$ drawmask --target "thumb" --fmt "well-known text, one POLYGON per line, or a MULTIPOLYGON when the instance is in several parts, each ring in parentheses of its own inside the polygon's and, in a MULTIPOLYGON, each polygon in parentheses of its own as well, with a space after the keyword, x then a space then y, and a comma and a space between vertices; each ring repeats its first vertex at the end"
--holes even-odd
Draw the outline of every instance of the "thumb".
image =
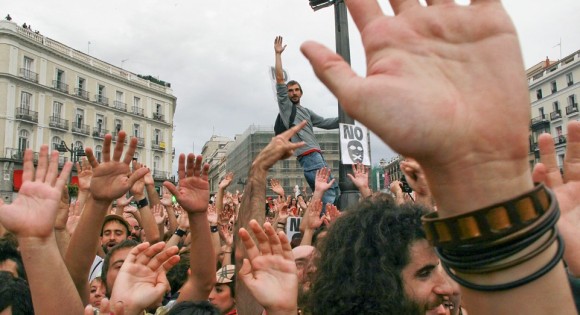
POLYGON ((128 180, 129 184, 132 186, 139 180, 143 178, 149 171, 148 169, 144 168, 139 168, 132 173, 128 180))
POLYGON ((251 265, 248 259, 246 257, 243 261, 242 267, 240 269, 238 273, 238 277, 240 277, 245 284, 248 285, 253 278, 251 265))
POLYGON ((177 197, 179 195, 178 192, 177 188, 173 183, 166 181, 163 184, 163 185, 172 195, 177 197))

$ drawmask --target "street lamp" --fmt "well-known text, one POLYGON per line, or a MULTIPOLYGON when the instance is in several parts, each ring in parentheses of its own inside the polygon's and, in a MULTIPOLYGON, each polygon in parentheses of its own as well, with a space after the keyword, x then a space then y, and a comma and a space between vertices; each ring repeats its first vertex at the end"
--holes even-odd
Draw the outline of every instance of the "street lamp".
MULTIPOLYGON (((65 141, 61 141, 60 145, 57 146, 57 151, 62 152, 69 152, 71 155, 71 162, 75 163, 80 157, 86 156, 82 143, 75 147, 73 143, 72 142, 70 148, 66 145, 65 141)), ((72 179, 72 172, 71 170, 69 181, 69 184, 72 179)))
MULTIPOLYGON (((333 5, 335 14, 335 30, 336 52, 350 65, 350 56, 347 13, 347 9, 344 0, 309 0, 309 4, 314 11, 333 5)), ((358 203, 359 197, 359 193, 355 185, 348 179, 347 174, 350 168, 348 168, 343 164, 341 159, 339 159, 339 185, 341 192, 339 203, 339 208, 346 210, 348 207, 358 203)), ((339 102, 338 107, 338 117, 340 123, 349 124, 354 124, 354 120, 346 114, 339 102)), ((342 156, 342 154, 339 144, 339 156, 342 156)))

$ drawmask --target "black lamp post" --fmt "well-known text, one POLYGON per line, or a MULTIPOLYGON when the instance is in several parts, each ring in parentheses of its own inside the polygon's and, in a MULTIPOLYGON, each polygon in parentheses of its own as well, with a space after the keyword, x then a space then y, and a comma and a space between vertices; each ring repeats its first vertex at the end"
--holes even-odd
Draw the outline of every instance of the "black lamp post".
MULTIPOLYGON (((84 149, 82 145, 79 145, 75 147, 73 143, 71 143, 70 149, 64 141, 61 141, 60 145, 55 149, 60 152, 69 152, 71 156, 71 162, 75 163, 76 162, 77 162, 80 157, 86 156, 84 149)), ((71 170, 69 181, 70 182, 72 178, 72 172, 71 170)))
MULTIPOLYGON (((314 11, 333 5, 335 14, 335 30, 336 52, 350 65, 350 56, 347 13, 347 9, 344 0, 309 0, 309 4, 314 11)), ((338 208, 345 210, 350 206, 356 204, 359 198, 359 193, 356 187, 348 178, 347 174, 350 170, 343 164, 341 159, 339 159, 339 185, 341 192, 338 208)), ((354 124, 354 120, 345 113, 339 102, 338 107, 338 117, 340 123, 349 124, 354 124)), ((339 155, 342 156, 341 150, 339 145, 339 155)))

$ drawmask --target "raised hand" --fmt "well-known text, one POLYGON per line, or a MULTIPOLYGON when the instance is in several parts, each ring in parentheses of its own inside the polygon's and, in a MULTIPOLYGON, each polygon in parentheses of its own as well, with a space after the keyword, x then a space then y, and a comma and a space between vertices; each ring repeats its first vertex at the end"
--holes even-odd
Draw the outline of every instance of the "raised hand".
POLYGON ((173 204, 173 196, 165 187, 161 187, 163 188, 163 193, 161 201, 160 199, 161 204, 167 207, 172 206, 173 204))
POLYGON ((326 204, 326 208, 325 223, 326 225, 330 225, 331 224, 337 219, 341 216, 341 213, 335 205, 331 204, 326 204))
POLYGON ((177 218, 178 226, 179 229, 188 231, 190 227, 190 225, 187 212, 183 211, 177 218))
POLYGON ((495 201, 489 199, 489 193, 478 196, 463 193, 451 195, 444 193, 465 186, 466 175, 470 174, 479 182, 485 181, 485 190, 492 186, 497 192, 493 199, 508 199, 533 186, 528 170, 529 93, 520 49, 515 29, 500 1, 474 0, 467 6, 448 1, 427 1, 427 8, 415 0, 389 0, 396 16, 385 16, 375 0, 353 0, 345 2, 360 32, 366 53, 367 69, 365 78, 360 78, 340 56, 319 44, 309 42, 302 45, 302 51, 311 63, 317 76, 336 96, 348 115, 364 124, 397 152, 415 158, 423 167, 431 183, 448 183, 443 187, 430 186, 432 191, 446 214, 461 213, 466 205, 475 209, 495 201), (502 126, 501 139, 489 133, 489 125, 502 126), (498 46, 502 51, 502 58, 497 58, 498 46), (389 123, 395 121, 408 122, 403 124, 389 123))
POLYGON ((283 187, 282 187, 277 179, 272 178, 270 181, 270 184, 271 190, 279 196, 285 197, 285 193, 283 187))
POLYGON ((287 45, 283 45, 283 39, 281 36, 277 36, 275 39, 274 46, 275 53, 280 54, 285 50, 286 46, 287 45))
POLYGON ((126 135, 124 131, 120 131, 118 135, 117 142, 111 160, 111 135, 106 135, 103 146, 102 156, 103 162, 99 163, 95 157, 91 148, 86 149, 88 159, 93 169, 93 176, 90 189, 92 199, 111 202, 125 194, 134 184, 138 180, 144 176, 149 170, 142 168, 131 174, 129 166, 132 160, 137 144, 137 138, 132 138, 129 143, 129 147, 124 156, 123 161, 120 160, 124 150, 124 143, 126 135))
POLYGON ((133 312, 141 312, 156 301, 161 302, 164 294, 170 289, 168 280, 165 273, 179 262, 178 249, 175 245, 164 250, 165 243, 160 242, 150 246, 147 242, 132 248, 124 262, 117 276, 111 298, 111 303, 113 304, 119 301, 123 302, 125 310, 128 314, 137 314, 133 312))
POLYGON ((218 186, 220 189, 224 189, 228 187, 231 183, 234 177, 234 173, 232 172, 228 172, 222 180, 218 185, 218 186))
POLYGON ((307 124, 305 120, 273 138, 271 142, 258 154, 253 163, 254 165, 258 165, 262 170, 267 171, 278 161, 292 156, 294 150, 304 145, 305 142, 293 143, 288 140, 307 124))
POLYGON ((175 196, 181 207, 189 213, 202 212, 206 212, 209 201, 209 190, 208 175, 209 165, 202 163, 202 155, 196 156, 192 154, 187 155, 187 165, 186 167, 185 155, 181 154, 179 158, 178 172, 179 182, 178 188, 173 183, 166 181, 163 185, 175 196))
POLYGON ((66 228, 67 232, 71 235, 73 234, 79 222, 81 213, 82 211, 76 202, 74 202, 69 205, 68 210, 68 218, 66 222, 66 228))
POLYGON ((230 226, 228 225, 223 225, 219 227, 219 233, 220 237, 224 242, 226 246, 231 247, 233 244, 233 234, 230 230, 230 226))
POLYGON ((42 145, 40 151, 36 173, 33 161, 33 154, 31 150, 26 150, 24 154, 23 165, 22 185, 16 198, 12 204, 4 204, 0 200, 0 224, 18 237, 31 237, 44 239, 48 238, 54 234, 53 230, 62 192, 72 167, 70 162, 65 163, 62 172, 58 175, 58 151, 52 151, 49 162, 48 149, 48 145, 42 145))
POLYGON ((157 204, 152 207, 152 212, 155 219, 156 224, 159 225, 164 223, 167 218, 167 212, 166 214, 165 209, 161 204, 157 204))
POLYGON ((147 185, 154 185, 154 180, 153 175, 151 171, 146 165, 142 165, 142 167, 146 168, 150 171, 143 177, 144 184, 147 185))
POLYGON ((297 299, 298 285, 297 270, 292 253, 292 249, 286 236, 282 231, 277 234, 269 223, 265 223, 263 231, 255 220, 251 220, 249 224, 259 244, 254 243, 247 230, 240 228, 239 234, 249 258, 244 260, 238 275, 256 299, 266 310, 270 314, 276 314, 276 312, 287 312, 287 314, 297 314, 297 299))
MULTIPOLYGON (((145 194, 145 177, 148 175, 146 174, 142 177, 136 180, 132 186, 131 185, 130 191, 131 195, 135 197, 137 201, 143 198, 145 194)), ((143 167, 141 163, 140 163, 133 159, 132 164, 132 170, 133 174, 137 172, 140 169, 144 169, 148 170, 149 175, 150 174, 149 170, 147 168, 143 167)), ((152 176, 151 179, 152 181, 152 176)))
POLYGON ((126 194, 123 194, 121 197, 117 198, 116 202, 116 206, 120 208, 124 208, 129 205, 132 200, 133 200, 134 196, 130 196, 128 199, 126 194))
POLYGON ((413 190, 417 194, 423 196, 430 196, 430 192, 425 175, 421 167, 417 161, 411 158, 407 158, 400 162, 400 168, 404 175, 409 185, 413 190))
POLYGON ((564 176, 562 177, 558 163, 553 138, 548 134, 543 134, 538 137, 538 141, 541 163, 536 164, 533 175, 535 182, 543 182, 555 192, 557 197, 561 212, 561 216, 557 224, 558 230, 564 239, 566 245, 564 259, 568 266, 569 271, 576 277, 580 276, 580 232, 578 228, 580 222, 580 122, 574 121, 568 124, 568 135, 565 158, 563 166, 564 176))
POLYGON ((218 224, 218 215, 215 206, 211 205, 208 205, 207 214, 208 221, 210 224, 210 226, 214 226, 218 224))
POLYGON ((321 213, 323 205, 321 200, 317 200, 319 201, 313 201, 309 206, 307 213, 308 217, 307 226, 309 229, 314 230, 320 227, 324 221, 324 217, 321 217, 321 213))
POLYGON ((352 164, 352 168, 353 174, 347 174, 347 175, 356 187, 360 190, 366 188, 368 188, 368 167, 364 165, 361 163, 355 163, 357 164, 352 164))
POLYGON ((57 214, 55 221, 54 230, 66 230, 67 223, 69 216, 69 204, 70 200, 68 188, 65 184, 62 189, 61 200, 60 198, 59 206, 57 214))
POLYGON ((315 188, 316 193, 324 194, 327 190, 331 188, 335 180, 334 178, 329 181, 330 176, 331 172, 330 168, 326 167, 324 167, 316 171, 315 188))
POLYGON ((89 159, 83 158, 82 163, 76 162, 75 165, 77 171, 77 175, 79 182, 79 190, 84 191, 89 191, 92 177, 93 175, 92 168, 88 160, 89 159))

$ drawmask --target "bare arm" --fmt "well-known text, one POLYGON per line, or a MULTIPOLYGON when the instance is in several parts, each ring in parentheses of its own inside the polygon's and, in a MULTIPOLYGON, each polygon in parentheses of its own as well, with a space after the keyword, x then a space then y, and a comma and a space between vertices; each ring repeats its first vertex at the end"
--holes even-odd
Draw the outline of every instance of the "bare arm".
MULTIPOLYGON (((292 155, 294 150, 304 144, 302 143, 292 143, 288 140, 307 124, 305 120, 299 124, 289 129, 283 133, 273 138, 271 142, 261 151, 252 164, 244 191, 235 230, 237 234, 240 228, 249 229, 250 220, 255 219, 259 222, 265 222, 265 215, 263 209, 263 203, 265 199, 265 192, 267 172, 276 162, 292 155)), ((242 314, 256 314, 262 311, 263 308, 255 301, 251 294, 242 282, 236 282, 237 309, 242 314)), ((235 244, 235 263, 237 272, 242 265, 243 260, 246 255, 244 248, 239 236, 234 236, 235 244)))
POLYGON ((283 40, 281 36, 277 36, 275 40, 274 46, 275 54, 275 67, 276 81, 279 85, 285 83, 284 78, 281 56, 287 45, 283 45, 283 40))
POLYGON ((216 281, 215 274, 215 268, 216 262, 212 247, 209 224, 207 218, 207 208, 209 201, 209 187, 208 176, 209 164, 202 164, 202 155, 196 156, 190 153, 187 158, 187 169, 185 155, 181 154, 179 158, 178 170, 179 182, 179 188, 169 182, 165 182, 164 185, 176 198, 179 203, 188 214, 191 241, 190 250, 191 250, 190 269, 191 273, 188 281, 190 281, 192 290, 184 292, 182 291, 179 297, 179 301, 188 300, 206 300, 208 297, 216 281))
POLYGON ((130 161, 137 145, 137 138, 132 138, 123 162, 120 159, 124 149, 125 132, 119 132, 117 142, 112 159, 110 155, 111 151, 111 136, 107 134, 103 147, 103 163, 99 163, 94 156, 91 148, 87 148, 87 155, 93 171, 90 189, 91 194, 70 242, 65 258, 66 265, 84 302, 88 297, 88 277, 91 265, 94 259, 99 242, 99 235, 110 204, 116 199, 127 192, 134 182, 140 177, 144 176, 146 169, 140 170, 128 177, 130 161))
MULTIPOLYGON (((144 178, 137 180, 131 188, 130 191, 138 205, 144 200, 148 200, 147 201, 145 206, 138 207, 141 218, 141 223, 146 235, 147 241, 153 244, 160 240, 160 236, 155 219, 151 210, 152 203, 147 198, 145 192, 145 182, 144 178)), ((135 172, 142 168, 148 170, 147 168, 144 168, 141 164, 136 161, 133 161, 133 172, 135 172)))
POLYGON ((58 248, 54 234, 54 225, 62 192, 72 167, 70 162, 66 163, 59 177, 58 170, 58 151, 53 151, 49 161, 47 145, 42 145, 40 152, 38 166, 35 173, 32 150, 26 150, 24 155, 23 172, 23 182, 18 195, 12 204, 6 205, 0 200, 0 222, 17 237, 30 287, 35 314, 81 314, 84 308, 79 295, 65 266, 58 248), (58 290, 53 289, 58 282, 58 290))
MULTIPOLYGON (((427 1, 427 7, 414 0, 389 0, 396 16, 385 16, 377 1, 353 0, 345 3, 360 32, 366 53, 367 67, 366 77, 361 78, 334 52, 314 43, 303 44, 302 50, 310 61, 317 75, 336 96, 347 114, 368 127, 396 152, 416 159, 423 168, 441 218, 463 214, 508 200, 532 190, 533 186, 528 160, 529 142, 529 96, 523 62, 515 28, 500 1, 474 0, 466 7, 450 1, 427 1), (407 124, 407 128, 385 123, 393 117, 407 121, 420 121, 420 124, 407 124), (502 59, 499 65, 494 57, 498 47, 502 47, 502 59), (501 128, 501 133, 489 134, 489 124, 501 128), (457 63, 457 56, 464 56, 461 63, 457 63), (425 90, 415 88, 430 85, 425 90)), ((575 310, 563 267, 558 266, 549 273, 535 281, 512 290, 491 293, 465 289, 464 297, 471 314, 575 314, 575 310), (545 292, 550 292, 551 299, 544 299, 545 292)), ((506 273, 493 273, 485 278, 509 281, 520 278, 548 262, 555 250, 556 243, 533 259, 525 266, 515 266, 506 273)))

